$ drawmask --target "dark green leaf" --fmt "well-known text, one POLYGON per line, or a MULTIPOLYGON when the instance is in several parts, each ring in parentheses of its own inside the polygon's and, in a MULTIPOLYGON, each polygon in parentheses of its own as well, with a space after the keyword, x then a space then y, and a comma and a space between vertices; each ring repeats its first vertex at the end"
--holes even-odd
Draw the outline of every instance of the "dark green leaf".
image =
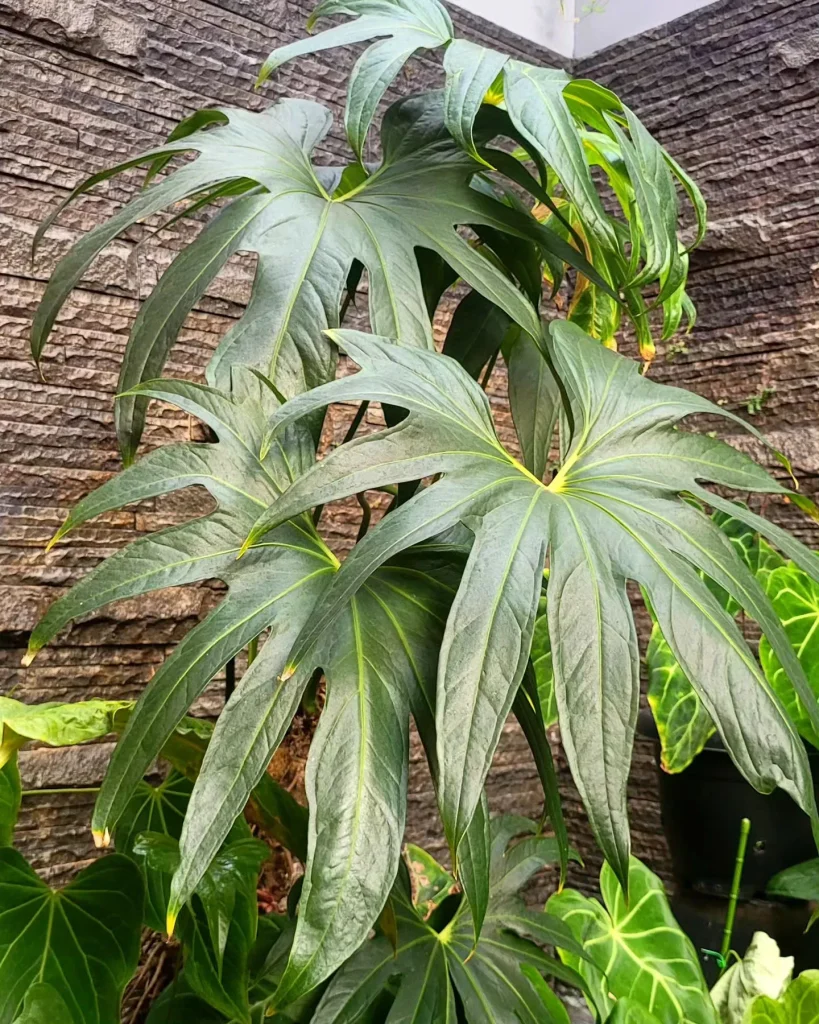
POLYGON ((563 815, 556 770, 546 729, 538 686, 534 670, 530 661, 512 707, 526 737, 534 758, 544 795, 544 817, 548 817, 557 841, 560 866, 560 888, 565 884, 569 855, 568 833, 563 815))
POLYGON ((533 966, 529 964, 523 964, 520 971, 529 981, 542 1003, 546 1016, 546 1021, 552 1024, 572 1024, 568 1012, 553 990, 533 966))
POLYGON ((479 293, 472 291, 460 302, 452 317, 442 351, 459 362, 474 379, 479 379, 484 366, 500 351, 511 322, 507 314, 479 293))
POLYGON ((794 899, 813 901, 819 901, 819 859, 812 859, 784 870, 773 877, 767 884, 766 891, 770 895, 794 899))
MULTIPOLYGON (((31 984, 48 985, 62 1002, 63 1018, 73 1024, 119 1024, 122 991, 137 966, 140 944, 143 890, 139 869, 128 859, 117 855, 102 858, 80 872, 70 884, 59 890, 52 890, 41 880, 18 852, 10 848, 0 849, 0 996, 0 1022, 13 1022, 31 984)), ((41 990, 33 995, 40 1007, 47 996, 53 1009, 54 997, 41 990)))
MULTIPOLYGON (((625 793, 639 692, 638 650, 625 580, 634 579, 645 588, 664 635, 742 772, 763 793, 780 784, 815 818, 814 796, 804 748, 738 630, 696 570, 700 569, 761 623, 814 717, 819 711, 781 627, 757 582, 713 523, 682 496, 697 491, 718 508, 723 500, 701 487, 700 479, 739 489, 792 495, 746 456, 714 438, 675 429, 684 416, 705 412, 737 418, 695 395, 659 385, 639 375, 636 365, 594 342, 573 325, 554 322, 547 342, 549 358, 566 398, 571 434, 563 463, 550 483, 542 484, 502 449, 493 430, 485 396, 457 365, 434 354, 402 348, 352 332, 338 332, 339 341, 364 370, 289 402, 274 422, 274 431, 332 401, 382 401, 407 409, 410 415, 395 427, 342 446, 306 474, 260 518, 247 543, 257 543, 270 528, 310 506, 373 487, 442 473, 442 478, 391 514, 355 548, 293 652, 295 665, 375 567, 394 552, 462 521, 476 536, 444 639, 438 685, 440 795, 448 838, 455 849, 471 818, 498 736, 528 658, 542 572, 543 542, 551 543, 550 628, 561 729, 569 760, 602 847, 624 878, 629 846, 625 793), (718 678, 712 668, 717 661, 725 667, 718 678)), ((817 569, 819 560, 791 537, 744 509, 728 502, 735 515, 817 569)))
POLYGON ((538 479, 543 479, 548 466, 560 404, 560 396, 554 375, 545 357, 529 335, 514 326, 508 335, 504 353, 508 371, 509 402, 522 452, 524 466, 538 479))
POLYGON ((13 845, 13 836, 21 801, 21 784, 16 754, 12 756, 0 769, 0 847, 13 845))
POLYGON ((56 990, 51 985, 38 982, 31 985, 26 993, 23 1010, 19 1017, 15 1018, 14 1024, 73 1024, 74 1019, 64 1000, 56 990))
MULTIPOLYGON (((268 854, 267 846, 247 836, 227 843, 217 854, 204 874, 190 904, 180 910, 174 923, 176 932, 183 946, 186 981, 194 993, 230 1018, 246 1022, 250 1020, 249 989, 249 960, 255 939, 258 916, 256 893, 259 866, 268 854)), ((143 866, 153 902, 167 895, 170 879, 179 862, 178 844, 170 835, 149 832, 141 834, 133 852, 143 866)))

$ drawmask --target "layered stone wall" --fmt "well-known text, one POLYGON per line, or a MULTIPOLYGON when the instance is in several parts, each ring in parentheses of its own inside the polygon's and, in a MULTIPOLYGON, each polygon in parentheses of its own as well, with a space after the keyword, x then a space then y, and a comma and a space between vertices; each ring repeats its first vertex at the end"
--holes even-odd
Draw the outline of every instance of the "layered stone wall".
MULTIPOLYGON (((256 70, 270 49, 301 34, 310 4, 268 0, 0 0, 0 222, 2 291, 0 295, 0 485, 3 573, 0 589, 0 692, 31 701, 137 696, 173 645, 220 599, 218 584, 165 592, 116 606, 67 632, 25 671, 19 666, 29 630, 51 600, 108 554, 139 534, 185 520, 208 505, 192 490, 92 521, 47 556, 42 549, 73 503, 118 469, 111 411, 119 361, 139 304, 180 246, 199 229, 196 220, 150 238, 160 222, 137 227, 109 248, 65 306, 47 350, 41 383, 26 353, 30 318, 54 261, 78 235, 114 210, 139 187, 139 175, 127 175, 80 201, 60 218, 33 266, 28 253, 37 222, 85 176, 160 141, 180 118, 201 106, 232 105, 259 108, 278 95, 308 95, 328 104, 341 122, 344 86, 353 56, 335 51, 286 66, 261 96, 251 89, 256 70)), ((655 378, 686 385, 739 411, 765 389, 773 392, 753 420, 791 455, 807 492, 815 489, 819 466, 816 371, 819 261, 816 98, 819 93, 819 3, 812 0, 727 0, 584 61, 577 70, 616 88, 700 182, 711 205, 711 239, 692 261, 692 288, 701 319, 684 352, 656 363, 655 378)), ((27 796, 18 837, 23 851, 48 874, 64 877, 93 854, 87 825, 93 793, 27 796)), ((240 260, 226 269, 189 319, 167 371, 196 377, 247 297, 251 265, 240 260)), ((94 787, 100 780, 110 749, 105 743, 71 751, 31 750, 20 759, 28 788, 94 787)), ((538 790, 532 762, 516 728, 509 726, 497 758, 489 790, 494 808, 537 814, 538 790)), ((636 852, 662 873, 667 872, 650 750, 637 745, 631 803, 636 852)), ((429 780, 419 763, 410 784, 411 839, 437 847, 440 837, 429 780)), ((455 14, 465 35, 532 61, 555 64, 553 56, 469 16, 455 14)), ((575 869, 573 882, 591 888, 599 864, 576 796, 563 765, 564 795, 574 842, 588 856, 585 870, 575 869)), ((148 447, 187 437, 194 426, 173 411, 153 407, 144 440, 148 447)), ((357 528, 357 505, 340 505, 329 520, 333 544, 348 546, 357 528)), ((436 61, 424 57, 410 65, 400 88, 417 90, 440 82, 436 61)), ((504 436, 511 433, 500 374, 491 388, 504 436)), ((220 707, 222 684, 219 679, 195 710, 214 715, 220 707)), ((771 512, 810 539, 806 523, 782 506, 771 512)), ((337 160, 344 148, 337 128, 320 156, 337 160)), ((331 426, 339 439, 346 421, 342 411, 331 426)))
MULTIPOLYGON (((197 218, 152 237, 161 219, 135 228, 107 249, 66 304, 46 350, 41 381, 28 355, 29 322, 54 262, 79 235, 109 215, 140 188, 140 173, 126 174, 72 206, 49 233, 34 265, 29 255, 33 235, 41 219, 85 177, 162 141, 177 121, 196 109, 217 105, 259 109, 281 95, 309 96, 330 106, 337 126, 316 158, 337 163, 347 159, 341 128, 345 86, 355 55, 336 50, 287 65, 260 94, 252 86, 261 62, 274 47, 302 35, 312 3, 273 0, 7 0, 0 2, 0 388, 0 487, 3 575, 0 585, 0 693, 30 701, 137 697, 167 653, 220 599, 218 583, 168 591, 120 604, 67 631, 25 671, 20 664, 30 630, 49 603, 99 561, 135 537, 187 519, 209 507, 207 496, 191 489, 93 520, 46 556, 42 549, 74 503, 118 469, 112 412, 119 362, 139 305, 181 245, 199 230, 197 218)), ((94 854, 88 824, 93 793, 57 793, 26 796, 17 841, 43 873, 65 877, 94 854)), ((198 377, 220 337, 238 315, 248 295, 252 263, 238 259, 224 271, 190 317, 168 365, 168 374, 198 377)), ((111 751, 108 743, 73 749, 26 751, 20 755, 25 786, 31 789, 83 788, 98 785, 111 751)), ((456 10, 455 16, 469 37, 526 58, 555 62, 519 39, 456 10)), ((145 448, 188 437, 194 426, 173 410, 153 406, 145 435, 145 448)), ((335 508, 325 521, 337 549, 352 544, 361 511, 354 502, 335 508)), ((420 772, 415 789, 413 834, 424 842, 435 828, 428 784, 420 772)), ((422 58, 410 65, 396 91, 423 90, 442 81, 435 60, 422 58)), ((199 715, 219 712, 224 684, 219 679, 194 709, 199 715)), ((340 441, 346 425, 343 409, 334 419, 331 432, 340 441)), ((529 766, 513 787, 533 788, 529 766)), ((509 757, 518 766, 523 752, 515 738, 509 757)))

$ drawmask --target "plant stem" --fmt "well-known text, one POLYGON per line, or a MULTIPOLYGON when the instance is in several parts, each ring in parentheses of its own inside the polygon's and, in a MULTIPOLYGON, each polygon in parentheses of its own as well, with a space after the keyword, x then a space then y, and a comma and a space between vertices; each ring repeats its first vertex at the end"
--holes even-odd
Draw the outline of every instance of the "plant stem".
POLYGON ((21 796, 24 797, 42 795, 73 794, 88 793, 95 793, 100 791, 100 787, 61 788, 34 789, 21 791, 21 796))
MULTIPOLYGON (((365 415, 369 405, 369 400, 364 400, 360 404, 350 425, 342 441, 342 445, 353 439, 365 415)), ((313 514, 313 523, 317 526, 325 506, 321 505, 316 507, 313 514)))
POLYGON ((258 636, 255 637, 249 642, 247 650, 247 668, 250 668, 258 653, 258 636))
POLYGON ((721 951, 721 974, 724 972, 730 950, 737 905, 748 840, 751 824, 749 818, 743 818, 740 827, 740 832, 728 908, 723 936, 721 951))
POLYGON ((225 702, 228 701, 235 689, 235 658, 231 657, 225 665, 225 702))
POLYGON ((360 541, 367 532, 371 519, 371 508, 367 500, 364 492, 360 492, 356 496, 358 502, 362 510, 362 518, 359 530, 357 535, 356 542, 360 541))
POLYGON ((480 383, 480 387, 485 391, 487 387, 493 371, 495 367, 499 353, 497 350, 492 356, 486 368, 480 383))

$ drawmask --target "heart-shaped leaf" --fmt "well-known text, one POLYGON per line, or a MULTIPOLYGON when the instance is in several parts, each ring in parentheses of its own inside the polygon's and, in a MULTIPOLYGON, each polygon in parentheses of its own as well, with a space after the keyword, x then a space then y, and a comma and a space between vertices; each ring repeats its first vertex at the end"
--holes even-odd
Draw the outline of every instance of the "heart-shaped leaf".
POLYGON ((29 705, 7 697, 0 697, 0 767, 6 764, 26 742, 35 741, 55 747, 71 746, 99 738, 115 731, 132 707, 132 702, 96 700, 71 703, 49 703, 29 705))
MULTIPOLYGON (((766 591, 802 666, 813 693, 819 698, 819 585, 800 569, 792 564, 768 572, 766 583, 766 591)), ((760 659, 767 678, 803 737, 815 747, 819 749, 819 732, 804 707, 799 695, 791 683, 786 672, 769 642, 763 637, 759 648, 760 659)))
POLYGON ((721 1024, 743 1024, 749 1007, 756 997, 762 995, 777 1001, 781 997, 792 976, 795 958, 782 956, 777 942, 764 932, 756 932, 742 959, 729 967, 721 976, 711 991, 711 996, 721 1024))
POLYGON ((104 857, 82 870, 70 884, 56 891, 43 882, 19 853, 9 847, 0 849, 0 998, 0 1023, 11 1024, 31 986, 38 983, 50 986, 55 995, 39 990, 29 1000, 29 1013, 33 1013, 32 1005, 54 1007, 58 996, 64 1005, 63 1018, 71 1024, 119 1024, 122 991, 136 968, 139 956, 143 894, 142 880, 138 868, 126 857, 115 855, 104 857))
POLYGON ((660 1024, 717 1024, 717 1017, 692 944, 674 919, 660 879, 633 857, 630 864, 628 904, 612 869, 606 863, 601 873, 600 886, 605 905, 574 890, 567 890, 550 898, 546 909, 568 925, 575 939, 587 953, 589 961, 580 960, 573 954, 562 953, 564 960, 576 968, 588 983, 596 1009, 602 1020, 608 1020, 618 999, 628 997, 649 1011, 660 1024))
POLYGON ((46 983, 35 983, 28 988, 24 1002, 23 1011, 19 1017, 15 1018, 14 1024, 58 1024, 73 1024, 73 1018, 65 1002, 56 990, 46 983))

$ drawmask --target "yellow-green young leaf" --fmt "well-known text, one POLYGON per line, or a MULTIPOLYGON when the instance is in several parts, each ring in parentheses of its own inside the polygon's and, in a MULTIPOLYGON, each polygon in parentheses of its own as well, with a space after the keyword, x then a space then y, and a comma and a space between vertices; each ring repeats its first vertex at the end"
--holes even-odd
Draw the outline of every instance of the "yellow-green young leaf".
POLYGON ((761 996, 756 999, 747 1010, 742 1024, 795 1024, 792 1020, 786 1016, 785 1009, 781 1003, 765 996, 761 996))
POLYGON ((812 969, 802 972, 786 989, 784 1000, 786 1015, 789 1024, 819 1024, 819 970, 812 969))
POLYGON ((71 703, 51 703, 28 705, 10 698, 0 697, 0 766, 5 765, 19 748, 29 741, 36 741, 55 747, 70 746, 100 738, 115 731, 118 716, 123 714, 133 706, 133 702, 94 700, 71 703))
POLYGON ((803 972, 788 986, 782 999, 776 1001, 766 996, 757 998, 746 1012, 742 1024, 819 1024, 819 970, 808 970, 803 972))
MULTIPOLYGON (((793 564, 769 572, 766 585, 767 594, 781 621, 814 694, 819 698, 819 585, 793 564)), ((760 646, 760 658, 765 674, 803 737, 815 747, 819 748, 819 732, 811 721, 800 698, 768 641, 763 637, 760 646)))
POLYGON ((691 685, 655 622, 651 635, 646 657, 649 679, 648 699, 658 730, 661 746, 661 761, 663 769, 671 773, 677 773, 685 769, 702 749, 714 730, 713 722, 697 692, 691 685))
POLYGON ((711 997, 722 1024, 743 1024, 747 1009, 759 995, 777 1000, 781 997, 792 976, 794 965, 793 956, 783 957, 775 940, 763 932, 756 932, 741 961, 734 963, 719 979, 711 991, 711 997))
POLYGON ((560 951, 564 961, 576 968, 586 980, 601 1019, 608 1019, 618 999, 628 997, 652 1013, 659 1024, 717 1024, 717 1017, 693 946, 673 917, 661 880, 639 861, 632 857, 629 872, 629 903, 625 900, 622 889, 608 863, 602 869, 600 883, 604 905, 574 890, 567 890, 550 898, 546 909, 567 924, 592 961, 579 960, 575 954, 560 951))
POLYGON ((120 1003, 124 988, 138 965, 144 888, 138 867, 125 857, 117 855, 105 856, 80 872, 70 884, 56 891, 41 880, 21 855, 9 847, 0 851, 0 1021, 11 1022, 22 1004, 31 985, 42 983, 52 988, 56 996, 38 990, 28 1004, 59 1006, 64 1016, 45 1019, 73 1024, 120 1024, 120 1003))

